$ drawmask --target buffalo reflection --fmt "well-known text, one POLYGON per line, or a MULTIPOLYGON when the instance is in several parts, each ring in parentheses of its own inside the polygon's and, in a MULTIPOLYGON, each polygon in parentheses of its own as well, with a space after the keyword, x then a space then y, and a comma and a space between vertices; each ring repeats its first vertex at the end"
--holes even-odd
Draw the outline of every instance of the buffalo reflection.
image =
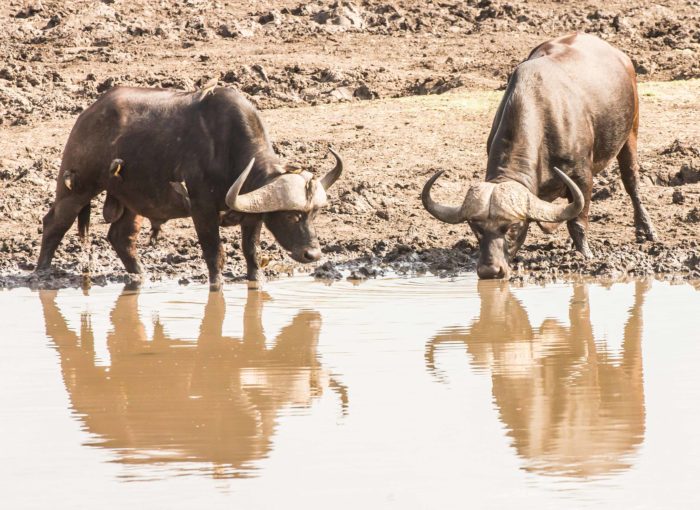
POLYGON ((591 324, 587 284, 575 284, 569 308, 570 328, 552 319, 545 320, 539 328, 533 329, 523 305, 511 294, 508 284, 483 281, 477 285, 481 301, 480 315, 468 329, 447 329, 430 340, 426 349, 426 361, 429 369, 436 374, 435 351, 449 343, 464 343, 474 366, 491 371, 493 393, 497 407, 518 455, 526 460, 526 470, 540 473, 582 477, 602 475, 630 468, 630 456, 644 439, 645 419, 641 347, 643 299, 650 283, 636 282, 634 304, 629 312, 624 331, 621 356, 613 356, 602 344, 595 341, 591 324))
POLYGON ((210 293, 196 343, 169 338, 159 320, 155 320, 153 339, 149 341, 138 311, 138 293, 125 290, 118 298, 111 314, 112 331, 106 339, 112 365, 108 368, 95 365, 94 337, 89 314, 82 314, 80 334, 71 331, 55 302, 56 291, 40 292, 47 334, 53 341, 60 356, 63 378, 73 407, 88 431, 99 438, 92 443, 118 451, 118 462, 129 464, 154 464, 188 462, 208 462, 214 465, 212 473, 218 477, 239 477, 251 474, 255 461, 266 457, 270 450, 278 413, 284 407, 309 408, 327 385, 338 392, 344 412, 348 400, 344 387, 322 370, 316 352, 321 323, 320 313, 313 311, 300 311, 280 333, 273 347, 267 349, 261 319, 265 294, 253 291, 249 292, 243 315, 243 337, 239 339, 221 336, 226 307, 222 293, 210 293))

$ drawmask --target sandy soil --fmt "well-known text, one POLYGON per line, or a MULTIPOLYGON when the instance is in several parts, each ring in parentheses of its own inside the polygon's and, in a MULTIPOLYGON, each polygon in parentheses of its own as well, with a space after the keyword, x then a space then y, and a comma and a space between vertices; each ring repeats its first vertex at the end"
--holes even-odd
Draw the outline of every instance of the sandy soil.
MULTIPOLYGON (((437 197, 457 203, 471 181, 483 179, 487 131, 509 73, 538 42, 574 30, 596 33, 632 56, 641 82, 641 123, 640 146, 644 200, 662 240, 658 243, 635 243, 631 206, 614 163, 596 179, 590 236, 596 259, 586 262, 572 251, 565 227, 546 237, 535 226, 517 260, 516 279, 560 277, 568 273, 601 275, 652 274, 686 278, 700 278, 700 252, 697 233, 700 216, 700 1, 673 0, 665 2, 607 2, 602 10, 592 2, 461 1, 335 2, 264 1, 236 2, 197 0, 152 3, 127 0, 9 1, 0 4, 4 30, 0 34, 0 183, 0 286, 37 285, 25 275, 33 269, 41 240, 41 218, 51 204, 62 149, 76 116, 106 90, 121 83, 193 90, 212 78, 244 92, 259 108, 280 155, 322 173, 332 164, 325 154, 330 143, 347 159, 347 172, 331 193, 332 203, 318 223, 327 263, 316 269, 319 276, 338 277, 336 266, 352 269, 358 279, 388 267, 400 271, 431 271, 445 275, 473 267, 477 244, 466 226, 443 225, 423 211, 418 195, 425 180, 438 168, 449 171, 436 187, 437 197)), ((168 222, 158 246, 147 246, 148 228, 143 231, 140 252, 150 278, 179 278, 183 283, 207 277, 190 220, 168 222)), ((125 280, 122 267, 105 238, 106 226, 100 223, 102 202, 95 200, 90 255, 80 248, 74 228, 57 252, 54 286, 79 284, 81 268, 90 257, 93 283, 125 280)), ((233 280, 243 273, 238 228, 224 230, 228 260, 224 276, 233 280)), ((283 255, 269 234, 263 241, 270 276, 300 268, 283 255)))

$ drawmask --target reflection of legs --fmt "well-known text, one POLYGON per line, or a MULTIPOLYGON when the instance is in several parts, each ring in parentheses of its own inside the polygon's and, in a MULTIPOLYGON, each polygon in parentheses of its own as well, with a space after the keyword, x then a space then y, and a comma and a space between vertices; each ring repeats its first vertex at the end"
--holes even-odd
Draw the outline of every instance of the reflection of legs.
POLYGON ((641 379, 642 362, 641 355, 641 342, 643 326, 642 313, 642 309, 645 295, 651 286, 651 279, 646 280, 637 280, 635 283, 635 297, 634 304, 629 313, 629 317, 625 325, 623 341, 623 365, 628 369, 638 373, 641 379))
POLYGON ((243 313, 243 341, 248 348, 259 349, 265 349, 265 337, 262 322, 262 315, 264 302, 271 299, 269 295, 263 291, 253 290, 249 290, 245 307, 243 313))
POLYGON ((41 249, 37 264, 37 270, 47 269, 50 265, 53 257, 58 246, 62 240, 65 234, 75 221, 78 215, 86 206, 89 207, 91 195, 83 195, 67 194, 61 195, 59 193, 55 202, 43 219, 43 229, 41 249))
MULTIPOLYGON (((138 309, 138 305, 139 291, 131 291, 128 285, 124 289, 117 299, 113 308, 110 314, 110 318, 113 328, 113 332, 108 335, 108 348, 113 360, 117 359, 120 354, 126 354, 134 352, 144 345, 148 344, 148 340, 145 327, 139 316, 138 309)), ((157 326, 154 329, 154 337, 151 346, 156 345, 158 336, 156 332, 157 326)))
POLYGON ((224 255, 220 240, 219 223, 219 215, 217 210, 210 206, 206 206, 200 203, 192 203, 192 216, 195 228, 198 238, 209 273, 210 290, 215 291, 220 289, 221 285, 220 273, 224 262, 224 255))
POLYGON ((80 335, 77 334, 69 328, 65 319, 55 302, 57 291, 49 290, 40 290, 39 297, 42 305, 47 337, 52 339, 58 351, 65 369, 70 365, 74 367, 84 367, 89 370, 94 369, 94 337, 88 314, 82 314, 81 319, 80 335))
POLYGON ((570 325, 571 329, 569 337, 573 345, 574 352, 578 355, 589 357, 594 357, 597 351, 595 343, 590 315, 590 308, 587 284, 578 283, 574 285, 573 294, 570 304, 569 315, 570 325))
POLYGON ((656 240, 656 235, 651 221, 648 214, 641 201, 639 190, 639 176, 638 178, 639 165, 637 157, 637 134, 635 128, 617 156, 622 180, 626 191, 631 199, 634 211, 634 218, 635 228, 638 239, 645 240, 656 240))
POLYGON ((125 209, 121 217, 115 222, 111 224, 108 233, 108 239, 122 261, 127 272, 137 274, 142 273, 142 269, 138 261, 136 253, 136 242, 143 218, 129 209, 125 209))
POLYGON ((590 177, 584 181, 578 179, 574 181, 579 187, 584 196, 585 204, 583 209, 578 217, 567 222, 567 227, 574 244, 576 250, 582 254, 586 258, 592 258, 593 255, 588 244, 587 238, 588 222, 588 216, 591 198, 592 182, 592 178, 590 177))
POLYGON ((207 303, 205 307, 204 315, 200 325, 199 342, 200 347, 204 343, 222 339, 222 329, 225 316, 225 302, 223 293, 217 292, 210 292, 207 303))

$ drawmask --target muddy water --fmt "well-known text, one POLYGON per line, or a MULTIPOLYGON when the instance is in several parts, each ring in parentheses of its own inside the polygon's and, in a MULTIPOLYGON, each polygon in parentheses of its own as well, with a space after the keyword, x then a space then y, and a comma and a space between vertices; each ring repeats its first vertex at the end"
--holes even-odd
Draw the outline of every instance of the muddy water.
POLYGON ((87 296, 78 291, 8 291, 0 293, 2 320, 0 371, 0 471, 2 508, 247 508, 465 508, 585 508, 692 508, 700 504, 695 482, 700 471, 700 342, 700 294, 691 287, 637 281, 607 286, 589 283, 519 288, 465 277, 450 281, 433 278, 371 281, 358 286, 343 283, 327 286, 299 278, 270 283, 263 293, 229 285, 222 295, 197 286, 154 285, 135 292, 116 287, 94 288, 87 296))

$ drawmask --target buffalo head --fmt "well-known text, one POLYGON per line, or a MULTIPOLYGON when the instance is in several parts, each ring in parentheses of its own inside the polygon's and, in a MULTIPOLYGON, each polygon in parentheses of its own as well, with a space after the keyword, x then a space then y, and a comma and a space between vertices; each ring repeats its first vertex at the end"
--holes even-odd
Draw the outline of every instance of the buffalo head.
POLYGON ((479 242, 480 254, 477 266, 477 273, 480 278, 488 279, 497 278, 507 278, 510 272, 509 263, 524 241, 530 221, 558 223, 570 220, 578 216, 584 206, 584 197, 577 185, 565 174, 555 166, 554 170, 567 186, 574 200, 568 204, 554 204, 540 199, 523 185, 516 181, 484 182, 471 185, 461 206, 448 206, 436 203, 431 197, 430 192, 433 185, 444 171, 439 171, 428 180, 424 187, 422 194, 423 205, 433 216, 442 221, 453 224, 467 221, 479 242))
POLYGON ((254 157, 246 168, 231 187, 226 196, 226 205, 233 210, 244 213, 262 214, 264 223, 284 249, 288 251, 291 257, 298 262, 307 263, 317 261, 321 255, 320 247, 316 234, 313 221, 319 210, 327 204, 327 191, 339 178, 343 169, 342 159, 333 149, 329 149, 337 161, 335 167, 320 179, 316 179, 312 173, 307 171, 284 172, 262 187, 246 194, 239 193, 254 163, 254 157))

